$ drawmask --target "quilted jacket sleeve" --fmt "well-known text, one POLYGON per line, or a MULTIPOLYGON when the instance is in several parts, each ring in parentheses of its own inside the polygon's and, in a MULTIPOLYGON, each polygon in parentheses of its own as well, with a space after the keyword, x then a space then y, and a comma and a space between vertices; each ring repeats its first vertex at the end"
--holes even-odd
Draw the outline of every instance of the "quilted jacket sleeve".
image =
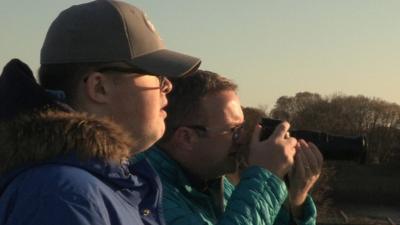
POLYGON ((287 192, 286 187, 283 181, 265 169, 258 167, 249 167, 242 175, 240 183, 238 184, 227 202, 226 210, 219 222, 219 224, 249 224, 272 225, 277 217, 283 203, 287 196, 287 192))
MULTIPOLYGON (((285 207, 281 207, 281 208, 274 222, 274 225, 290 225, 294 224, 299 225, 314 225, 316 224, 316 220, 317 212, 316 207, 311 197, 312 196, 308 196, 304 204, 304 215, 302 218, 298 218, 294 219, 290 214, 290 213, 285 207)), ((224 195, 225 193, 225 199, 230 199, 231 196, 235 188, 227 179, 225 182, 225 190, 224 195)))
POLYGON ((297 225, 314 225, 316 224, 316 220, 317 212, 315 205, 311 197, 312 196, 308 196, 304 204, 304 214, 303 218, 299 218, 293 219, 289 213, 289 211, 283 207, 281 209, 276 219, 274 224, 278 225, 285 224, 291 224, 295 223, 297 225))
POLYGON ((223 225, 227 224, 232 225, 250 225, 254 224, 261 225, 273 225, 276 217, 277 217, 283 203, 287 196, 287 191, 284 182, 268 171, 259 167, 249 167, 242 175, 242 179, 238 186, 236 186, 226 204, 225 211, 218 221, 210 221, 208 217, 200 215, 193 210, 192 211, 180 206, 178 199, 171 190, 174 187, 165 187, 164 200, 164 212, 167 224, 178 225, 191 225, 216 224, 223 225))

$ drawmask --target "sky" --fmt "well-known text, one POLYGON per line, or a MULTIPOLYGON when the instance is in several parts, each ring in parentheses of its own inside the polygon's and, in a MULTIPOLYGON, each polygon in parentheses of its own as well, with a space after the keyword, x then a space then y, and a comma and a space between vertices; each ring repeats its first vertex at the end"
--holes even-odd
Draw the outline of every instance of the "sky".
MULTIPOLYGON (((177 0, 129 0, 128 2, 140 7, 146 12, 168 48, 202 58, 202 69, 214 71, 231 79, 239 85, 239 93, 243 105, 257 107, 261 106, 272 109, 277 99, 282 96, 294 96, 297 92, 308 91, 326 96, 334 94, 361 95, 400 104, 400 1, 396 0, 275 0, 253 0, 249 1, 229 0, 203 0, 199 1, 177 0)), ((49 25, 62 10, 72 5, 87 2, 80 0, 2 0, 0 4, 0 65, 1 69, 11 58, 19 58, 28 64, 36 74, 39 65, 39 52, 49 25)))

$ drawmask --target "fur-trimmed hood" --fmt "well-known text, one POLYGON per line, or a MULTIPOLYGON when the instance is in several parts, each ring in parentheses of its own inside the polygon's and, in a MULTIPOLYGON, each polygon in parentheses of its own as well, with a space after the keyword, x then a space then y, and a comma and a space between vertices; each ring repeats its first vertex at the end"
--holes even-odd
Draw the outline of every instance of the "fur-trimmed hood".
POLYGON ((45 112, 34 115, 20 117, 13 121, 0 124, 0 166, 2 173, 0 177, 0 224, 54 224, 55 219, 49 219, 49 215, 53 218, 62 218, 62 224, 81 224, 90 222, 94 224, 104 221, 111 224, 143 224, 147 222, 154 224, 164 224, 161 210, 161 181, 146 159, 134 164, 120 162, 130 156, 129 149, 132 143, 124 132, 112 122, 77 113, 55 112, 45 112), (151 209, 151 217, 141 217, 142 212, 151 209))
POLYGON ((130 157, 130 148, 132 145, 132 141, 126 133, 121 128, 111 121, 106 119, 99 119, 83 113, 47 111, 33 114, 20 116, 14 120, 0 123, 0 176, 13 170, 36 165, 53 159, 65 156, 72 155, 81 160, 98 159, 109 161, 113 161, 119 163, 130 157))

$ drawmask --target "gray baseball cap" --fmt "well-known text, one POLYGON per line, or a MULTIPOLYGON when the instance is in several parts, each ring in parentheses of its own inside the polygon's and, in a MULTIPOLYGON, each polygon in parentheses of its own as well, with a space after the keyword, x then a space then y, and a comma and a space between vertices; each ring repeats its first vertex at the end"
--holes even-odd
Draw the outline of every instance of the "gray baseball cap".
POLYGON ((170 77, 175 77, 188 74, 196 70, 201 63, 200 59, 180 53, 166 49, 160 37, 152 24, 148 19, 143 11, 134 6, 120 1, 110 0, 99 0, 91 2, 73 6, 61 12, 51 25, 48 31, 43 45, 41 51, 41 57, 40 61, 42 65, 49 64, 78 63, 103 62, 124 62, 149 74, 156 75, 162 75, 170 77))

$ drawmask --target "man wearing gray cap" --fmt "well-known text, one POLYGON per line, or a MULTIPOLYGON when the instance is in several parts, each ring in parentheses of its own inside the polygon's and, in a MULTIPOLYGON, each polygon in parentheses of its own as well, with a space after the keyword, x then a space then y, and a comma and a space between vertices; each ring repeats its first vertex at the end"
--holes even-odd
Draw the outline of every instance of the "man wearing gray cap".
POLYGON ((7 122, 0 125, 0 143, 2 147, 0 155, 0 224, 165 224, 160 212, 161 191, 160 180, 152 168, 145 159, 134 165, 129 164, 126 159, 136 152, 145 150, 163 135, 165 128, 164 121, 166 114, 164 108, 167 104, 166 95, 173 88, 168 78, 188 75, 197 70, 201 60, 166 49, 154 27, 141 10, 124 2, 109 0, 99 0, 74 6, 62 11, 51 25, 47 33, 41 52, 39 75, 40 87, 32 78, 32 73, 26 65, 15 59, 6 66, 0 79, 0 87, 16 87, 2 90, 0 96, 2 106, 0 120, 7 122))

